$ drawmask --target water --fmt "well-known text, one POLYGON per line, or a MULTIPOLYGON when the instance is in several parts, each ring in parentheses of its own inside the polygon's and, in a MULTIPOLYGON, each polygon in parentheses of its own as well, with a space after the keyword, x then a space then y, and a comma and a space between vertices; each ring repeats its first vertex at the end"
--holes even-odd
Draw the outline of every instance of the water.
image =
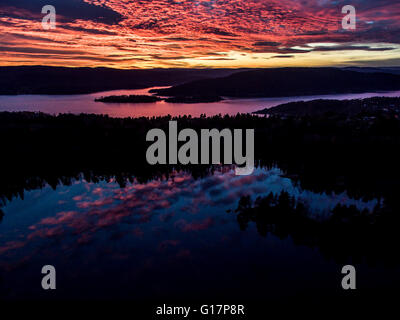
POLYGON ((107 114, 113 117, 120 117, 163 116, 169 114, 173 116, 184 115, 198 116, 204 113, 209 116, 215 115, 220 113, 225 114, 234 115, 238 113, 248 113, 275 106, 284 103, 295 101, 319 99, 340 99, 338 100, 365 98, 376 96, 380 96, 395 97, 400 96, 400 91, 379 93, 377 92, 357 94, 344 94, 317 96, 295 97, 268 98, 248 99, 228 99, 220 102, 212 103, 185 104, 183 103, 167 103, 163 101, 153 103, 123 104, 110 104, 93 101, 99 97, 113 95, 148 94, 148 91, 156 88, 149 88, 138 90, 118 90, 80 95, 31 95, 9 96, 0 96, 0 111, 39 111, 50 114, 67 113, 84 113, 107 114))
MULTIPOLYGON (((328 295, 338 290, 341 265, 331 259, 327 259, 318 249, 296 243, 291 236, 282 237, 273 232, 264 237, 258 225, 251 223, 242 231, 235 211, 241 196, 250 195, 252 199, 272 193, 276 194, 285 191, 308 205, 315 219, 325 219, 327 212, 338 204, 355 205, 358 209, 370 212, 377 203, 376 199, 365 201, 350 198, 345 192, 338 194, 318 194, 302 189, 284 176, 278 168, 266 169, 258 168, 252 176, 235 176, 231 167, 225 167, 201 179, 195 179, 187 172, 173 172, 169 179, 161 177, 142 184, 135 180, 121 188, 114 179, 93 183, 81 178, 68 185, 60 186, 54 189, 47 185, 39 190, 26 191, 23 198, 14 198, 3 206, 4 217, 0 227, 0 295, 8 299, 50 298, 40 287, 41 267, 48 264, 55 266, 57 271, 57 288, 51 298, 66 299, 135 299, 150 301, 157 299, 232 299, 236 300, 277 298, 307 294, 328 295)), ((360 287, 383 288, 398 280, 398 269, 384 269, 379 265, 371 266, 359 261, 356 265, 361 279, 368 279, 367 283, 360 282, 360 287)))

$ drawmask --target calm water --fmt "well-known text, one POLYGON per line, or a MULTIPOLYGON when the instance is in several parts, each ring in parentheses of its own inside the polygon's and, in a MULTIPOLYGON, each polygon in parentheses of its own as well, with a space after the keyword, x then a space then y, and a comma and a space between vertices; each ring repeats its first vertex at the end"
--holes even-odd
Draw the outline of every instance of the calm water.
POLYGON ((205 113, 210 116, 218 114, 227 114, 234 115, 238 113, 247 113, 293 101, 320 99, 338 99, 342 100, 347 99, 366 98, 374 96, 384 96, 393 97, 400 96, 400 91, 380 93, 346 94, 318 96, 294 97, 271 98, 255 99, 232 99, 214 103, 185 104, 181 103, 166 103, 162 101, 154 103, 124 104, 109 104, 98 102, 94 102, 94 99, 103 96, 114 95, 137 94, 147 94, 150 89, 134 90, 119 90, 80 95, 62 95, 58 96, 44 95, 0 96, 0 111, 39 111, 52 114, 65 113, 83 113, 106 114, 115 117, 163 116, 169 114, 173 116, 184 115, 198 116, 205 113))
MULTIPOLYGON (((3 205, 4 218, 0 225, 0 295, 8 299, 32 298, 87 299, 103 298, 146 299, 228 299, 242 300, 276 298, 308 294, 319 296, 337 291, 341 278, 340 271, 342 266, 331 259, 327 259, 317 248, 296 245, 291 237, 262 236, 253 222, 244 230, 240 230, 235 211, 241 195, 249 195, 254 199, 258 196, 285 191, 309 205, 311 214, 318 220, 325 219, 328 211, 338 204, 352 205, 370 211, 377 204, 377 200, 364 201, 350 198, 345 192, 340 194, 317 194, 300 188, 288 178, 283 177, 279 169, 257 169, 253 175, 245 177, 235 176, 231 168, 222 168, 218 172, 201 179, 195 179, 189 174, 175 171, 169 179, 162 178, 143 183, 135 181, 122 188, 114 180, 91 183, 81 178, 69 186, 60 186, 55 189, 45 185, 41 190, 25 192, 24 199, 16 198, 3 205), (41 267, 48 263, 57 268, 57 290, 50 294, 40 289, 41 267)), ((385 288, 399 282, 399 268, 384 268, 379 263, 372 267, 362 262, 356 262, 360 288, 385 288)))

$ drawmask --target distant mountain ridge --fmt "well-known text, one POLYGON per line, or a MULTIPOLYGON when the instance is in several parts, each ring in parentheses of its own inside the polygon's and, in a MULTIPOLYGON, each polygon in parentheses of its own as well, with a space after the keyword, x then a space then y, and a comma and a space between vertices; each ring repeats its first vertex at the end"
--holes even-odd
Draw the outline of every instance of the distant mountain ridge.
POLYGON ((400 67, 370 68, 358 67, 336 68, 284 68, 262 69, 140 69, 123 70, 108 68, 79 68, 36 66, 11 66, 9 67, 0 67, 0 95, 31 94, 81 94, 120 89, 138 89, 159 86, 174 86, 173 88, 153 91, 160 95, 181 97, 200 96, 264 97, 360 92, 375 90, 400 90, 400 67))
POLYGON ((19 66, 15 67, 0 67, 0 95, 31 94, 81 94, 112 90, 125 89, 139 89, 157 86, 170 86, 195 80, 225 76, 240 71, 248 69, 233 70, 231 69, 137 69, 125 70, 106 68, 77 68, 57 67, 35 66, 19 66))
POLYGON ((244 98, 298 96, 364 92, 373 91, 385 91, 400 90, 400 75, 382 72, 367 72, 355 71, 344 70, 340 68, 276 68, 274 69, 262 69, 239 72, 228 76, 213 79, 199 80, 179 85, 166 89, 153 90, 152 92, 162 96, 177 96, 208 95, 244 98))
POLYGON ((400 74, 400 67, 346 67, 342 69, 344 70, 353 71, 369 73, 376 73, 380 72, 387 73, 396 74, 400 74))

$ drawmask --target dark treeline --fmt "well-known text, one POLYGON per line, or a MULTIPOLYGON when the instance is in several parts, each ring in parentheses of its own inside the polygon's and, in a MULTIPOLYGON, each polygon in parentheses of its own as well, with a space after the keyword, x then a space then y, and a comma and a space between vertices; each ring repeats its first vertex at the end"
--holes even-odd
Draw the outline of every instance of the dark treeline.
POLYGON ((112 95, 114 96, 109 96, 97 98, 95 100, 96 102, 115 103, 150 103, 155 102, 163 100, 162 99, 155 96, 143 95, 122 95, 118 96, 112 95))
POLYGON ((254 112, 257 114, 263 114, 274 115, 284 117, 298 117, 322 115, 329 114, 341 114, 354 117, 358 116, 361 120, 370 120, 371 117, 384 115, 393 117, 400 116, 400 97, 371 97, 373 98, 345 100, 330 100, 322 99, 307 101, 300 101, 287 103, 274 107, 254 112))
MULTIPOLYGON (((346 190, 350 196, 357 198, 385 198, 385 201, 394 203, 400 188, 399 156, 397 151, 400 145, 400 120, 386 115, 376 116, 373 120, 365 121, 340 115, 327 115, 297 118, 261 117, 248 115, 191 118, 187 117, 174 118, 178 121, 178 129, 192 128, 198 131, 204 128, 230 129, 241 128, 255 128, 255 152, 257 165, 267 167, 278 166, 286 175, 306 189, 316 192, 342 192, 346 190)), ((114 177, 122 186, 135 177, 142 182, 166 176, 174 169, 183 169, 191 173, 196 177, 208 174, 212 167, 196 165, 192 166, 149 166, 146 160, 146 151, 149 145, 145 138, 149 129, 162 128, 168 134, 168 122, 172 117, 134 118, 121 119, 98 115, 79 115, 65 114, 54 116, 41 113, 0 113, 0 131, 2 139, 2 163, 0 167, 0 196, 4 199, 11 199, 15 196, 23 196, 24 191, 43 187, 47 183, 54 187, 61 183, 66 185, 83 174, 88 181, 97 181, 114 177)))

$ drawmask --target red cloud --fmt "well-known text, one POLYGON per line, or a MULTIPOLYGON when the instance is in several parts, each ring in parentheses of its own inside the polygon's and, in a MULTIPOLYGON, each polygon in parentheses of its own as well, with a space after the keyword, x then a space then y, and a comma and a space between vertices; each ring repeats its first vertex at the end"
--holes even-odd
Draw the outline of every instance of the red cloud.
MULTIPOLYGON (((357 8, 357 29, 353 32, 344 32, 341 27, 343 1, 308 0, 299 2, 294 0, 215 0, 205 1, 137 0, 84 0, 94 9, 101 7, 117 14, 122 18, 110 23, 103 23, 88 19, 63 19, 63 11, 59 12, 57 29, 49 32, 41 29, 40 14, 21 9, 0 6, 0 22, 1 36, 0 57, 3 65, 27 64, 43 64, 85 66, 144 67, 171 66, 185 67, 194 65, 205 66, 217 63, 234 66, 238 64, 237 57, 230 52, 246 54, 262 53, 281 54, 299 54, 314 50, 300 50, 292 47, 305 46, 309 43, 322 42, 351 43, 372 43, 377 42, 400 43, 400 3, 396 1, 368 1, 354 0, 352 4, 357 8)), ((338 50, 351 50, 352 46, 340 46, 338 50)), ((282 61, 291 59, 276 59, 282 61)))

